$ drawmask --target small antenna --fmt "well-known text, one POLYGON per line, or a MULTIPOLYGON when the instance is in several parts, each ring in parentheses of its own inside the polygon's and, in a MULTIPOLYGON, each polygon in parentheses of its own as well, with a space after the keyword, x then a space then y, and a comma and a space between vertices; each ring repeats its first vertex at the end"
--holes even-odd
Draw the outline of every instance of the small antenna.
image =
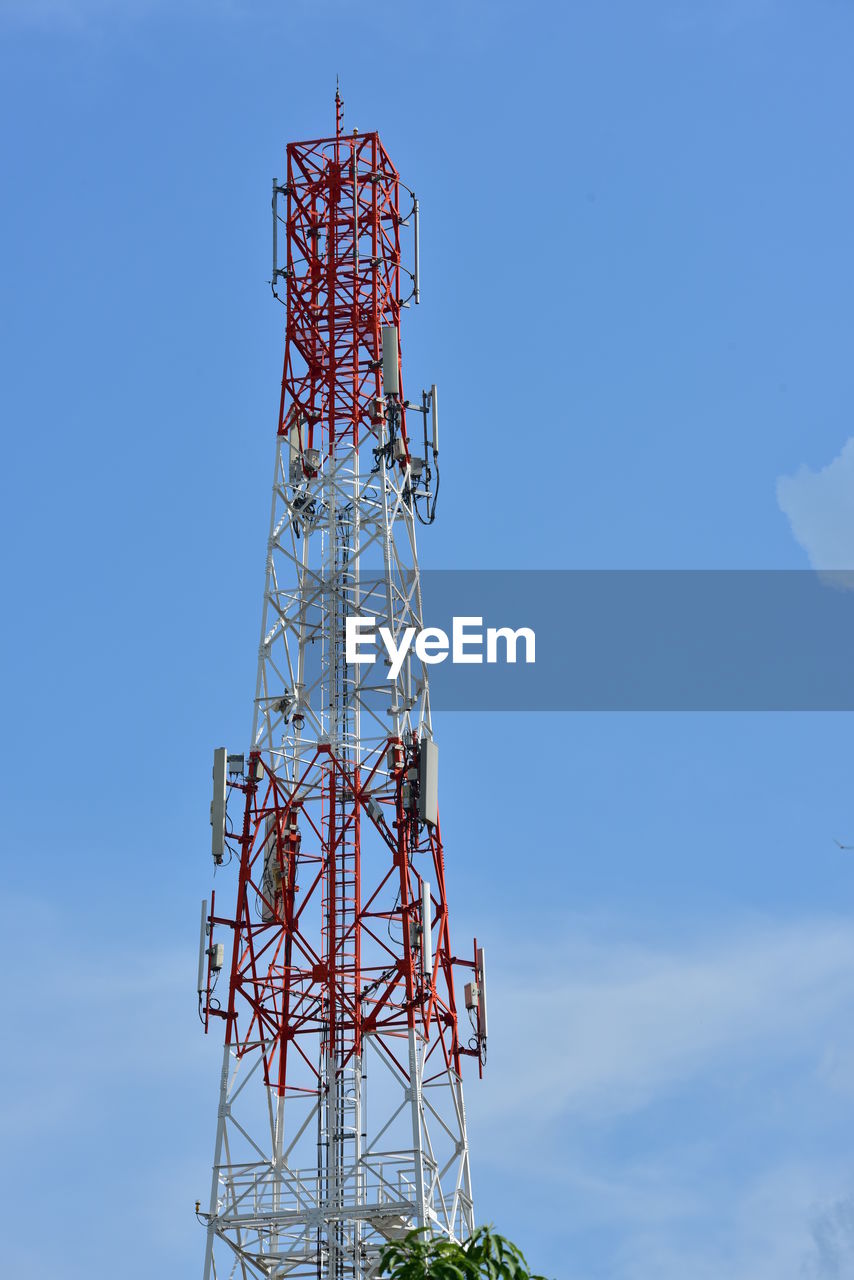
POLYGON ((336 118, 336 137, 340 137, 343 131, 343 123, 344 115, 343 110, 344 104, 340 94, 339 81, 338 75, 336 73, 336 92, 335 96, 336 118))
POLYGON ((413 197, 414 229, 414 300, 416 304, 420 304, 420 247, 419 224, 419 203, 418 199, 413 197))

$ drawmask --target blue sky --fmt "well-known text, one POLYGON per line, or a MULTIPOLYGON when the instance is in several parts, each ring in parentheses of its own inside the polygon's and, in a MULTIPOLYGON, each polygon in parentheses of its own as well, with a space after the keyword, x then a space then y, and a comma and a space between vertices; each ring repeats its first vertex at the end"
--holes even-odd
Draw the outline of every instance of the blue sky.
MULTIPOLYGON (((420 543, 424 565, 443 567, 781 568, 854 566, 852 51, 854 12, 841 0, 615 0, 600 4, 201 3, 194 0, 1 0, 2 311, 5 577, 3 770, 6 1048, 2 1061, 3 1270, 23 1280, 196 1275, 203 1243, 191 1206, 209 1185, 219 1050, 198 1033, 194 991, 198 902, 210 886, 207 815, 211 747, 247 742, 283 335, 281 312, 269 297, 269 191, 287 140, 329 131, 338 72, 350 127, 377 128, 423 206, 423 306, 406 319, 404 357, 411 380, 441 387, 443 468, 439 523, 420 543)), ((854 1276, 854 858, 832 842, 854 843, 850 717, 841 715, 444 715, 437 727, 444 762, 443 825, 458 938, 477 932, 490 951, 491 1044, 487 1076, 467 1090, 479 1216, 518 1239, 541 1272, 568 1280, 820 1280, 854 1276)))

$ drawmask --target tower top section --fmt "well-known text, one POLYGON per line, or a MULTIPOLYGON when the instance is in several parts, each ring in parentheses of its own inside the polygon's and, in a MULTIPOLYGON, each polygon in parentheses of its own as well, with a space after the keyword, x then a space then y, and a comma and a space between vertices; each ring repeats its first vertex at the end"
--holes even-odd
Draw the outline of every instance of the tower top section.
POLYGON ((401 361, 400 322, 402 310, 418 299, 417 200, 401 179, 377 132, 344 134, 342 98, 336 88, 336 131, 334 136, 287 144, 285 183, 273 182, 274 252, 272 290, 286 308, 286 350, 277 434, 291 440, 293 456, 333 457, 348 449, 377 448, 391 397, 395 399, 393 438, 400 442, 393 461, 404 467, 409 458, 401 361), (413 229, 412 270, 403 263, 402 235, 409 228, 413 229), (284 261, 280 261, 279 244, 284 239, 284 261))

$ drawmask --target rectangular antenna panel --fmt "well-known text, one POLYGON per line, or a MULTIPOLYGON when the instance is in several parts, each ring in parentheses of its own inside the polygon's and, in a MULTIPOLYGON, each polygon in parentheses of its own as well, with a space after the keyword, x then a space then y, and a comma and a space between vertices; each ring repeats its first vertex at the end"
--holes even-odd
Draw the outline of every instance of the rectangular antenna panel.
POLYGON ((198 975, 197 990, 200 997, 205 990, 206 983, 205 966, 207 934, 207 918, 208 906, 207 899, 203 899, 201 909, 201 924, 198 963, 198 975))
POLYGON ((227 778, 227 748, 215 748, 213 772, 213 797, 211 806, 212 852, 215 862, 220 863, 224 857, 227 778))
POLYGON ((432 975, 432 905, 430 883, 422 879, 421 885, 422 897, 422 948, 424 976, 427 981, 431 981, 432 975))
POLYGON ((438 454, 439 429, 438 426, 438 403, 437 388, 436 384, 432 384, 431 391, 432 431, 432 447, 434 454, 438 454))
POLYGON ((394 325, 382 325, 382 358, 383 390, 386 395, 399 395, 400 388, 398 360, 398 341, 397 330, 394 325))
POLYGON ((420 250, 419 203, 418 199, 414 199, 414 300, 416 304, 420 304, 420 250))
POLYGON ((477 948, 477 983, 479 995, 478 1006, 480 1036, 485 1040, 487 1036, 487 1014, 486 991, 485 962, 484 948, 477 948))
POLYGON ((277 895, 281 892, 282 874, 279 859, 279 842, 277 836, 277 814, 269 813, 265 820, 265 839, 263 849, 263 875, 261 905, 262 920, 266 923, 273 921, 277 895))
POLYGON ((438 746, 430 739, 422 736, 419 749, 419 795, 418 806, 419 818, 428 825, 435 826, 438 821, 438 746))

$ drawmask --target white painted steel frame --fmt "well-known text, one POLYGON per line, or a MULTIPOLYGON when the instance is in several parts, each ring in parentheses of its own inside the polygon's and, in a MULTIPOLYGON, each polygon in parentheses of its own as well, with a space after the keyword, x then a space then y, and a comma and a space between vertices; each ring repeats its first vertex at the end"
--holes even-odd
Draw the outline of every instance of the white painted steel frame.
MULTIPOLYGON (((343 1075, 321 1061, 325 1092, 306 1087, 304 1104, 264 1086, 260 1049, 238 1059, 226 1049, 222 1070, 203 1280, 253 1276, 353 1280, 373 1275, 382 1245, 417 1225, 459 1240, 474 1227, 469 1157, 462 1084, 452 1068, 425 1079, 426 1044, 417 1027, 408 1033, 408 1079, 372 1037, 366 1037, 361 1058, 352 1058, 343 1075), (376 1128, 368 1125, 368 1079, 376 1128)), ((252 741, 270 771, 291 788, 315 759, 319 743, 357 761, 373 758, 391 735, 406 741, 431 731, 428 672, 411 650, 397 679, 390 681, 384 660, 355 669, 344 662, 344 619, 348 613, 369 613, 398 637, 406 626, 422 627, 422 606, 409 473, 374 458, 371 437, 361 450, 337 448, 311 480, 292 472, 289 440, 277 440, 252 741)), ((319 764, 300 788, 306 805, 321 803, 319 764)), ((389 438, 383 422, 378 442, 381 448, 389 438)))

